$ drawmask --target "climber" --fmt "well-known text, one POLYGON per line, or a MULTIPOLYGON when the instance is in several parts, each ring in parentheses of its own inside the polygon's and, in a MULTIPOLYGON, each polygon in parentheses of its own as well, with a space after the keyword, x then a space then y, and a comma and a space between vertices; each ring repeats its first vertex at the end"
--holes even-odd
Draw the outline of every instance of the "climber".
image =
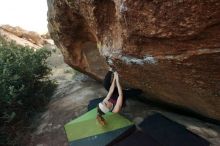
POLYGON ((125 102, 127 97, 133 97, 138 95, 142 93, 143 92, 139 89, 133 89, 129 88, 122 90, 122 88, 119 81, 119 77, 117 72, 115 72, 109 71, 106 75, 104 81, 104 86, 105 88, 108 92, 107 96, 105 97, 103 101, 98 104, 97 109, 97 118, 98 122, 102 125, 105 125, 106 123, 105 119, 101 116, 109 112, 118 113, 121 109, 121 108, 125 106, 125 102), (113 74, 113 79, 112 77, 113 74))

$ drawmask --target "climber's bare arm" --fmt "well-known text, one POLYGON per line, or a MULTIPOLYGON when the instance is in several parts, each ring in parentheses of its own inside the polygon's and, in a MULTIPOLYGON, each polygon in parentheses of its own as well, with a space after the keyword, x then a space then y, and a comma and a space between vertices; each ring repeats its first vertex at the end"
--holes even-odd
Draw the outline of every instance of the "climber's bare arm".
POLYGON ((116 84, 118 91, 119 95, 115 106, 112 112, 117 113, 120 111, 123 103, 123 94, 121 86, 119 80, 118 74, 116 73, 115 72, 116 80, 116 84))

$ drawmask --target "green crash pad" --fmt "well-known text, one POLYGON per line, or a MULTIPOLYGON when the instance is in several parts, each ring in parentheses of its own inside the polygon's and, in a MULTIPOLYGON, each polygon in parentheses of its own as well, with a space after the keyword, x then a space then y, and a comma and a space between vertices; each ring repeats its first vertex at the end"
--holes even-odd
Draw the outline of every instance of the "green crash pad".
POLYGON ((97 113, 97 109, 96 108, 92 110, 91 110, 83 115, 71 121, 64 126, 67 136, 69 142, 71 146, 84 146, 88 145, 104 146, 109 144, 113 142, 118 139, 123 137, 123 135, 125 136, 134 129, 134 124, 130 121, 122 116, 116 113, 109 113, 103 116, 106 120, 108 125, 102 126, 97 122, 96 117, 97 113))

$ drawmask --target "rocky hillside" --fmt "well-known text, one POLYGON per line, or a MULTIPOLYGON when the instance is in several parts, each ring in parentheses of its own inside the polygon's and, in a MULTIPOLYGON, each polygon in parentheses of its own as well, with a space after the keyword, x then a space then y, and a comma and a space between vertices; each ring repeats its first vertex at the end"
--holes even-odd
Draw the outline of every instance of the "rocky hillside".
POLYGON ((0 27, 0 35, 3 36, 6 40, 10 41, 14 41, 18 44, 22 45, 23 46, 29 46, 35 48, 40 48, 47 44, 48 44, 52 43, 50 39, 50 38, 49 34, 41 35, 38 34, 38 33, 31 31, 24 30, 23 28, 16 26, 18 27, 13 27, 9 25, 3 25, 1 26, 0 27))
POLYGON ((119 74, 124 86, 126 85, 142 89, 147 98, 154 100, 160 101, 198 113, 210 118, 220 120, 220 35, 220 1, 216 0, 195 1, 191 0, 185 1, 167 0, 163 1, 153 0, 154 1, 130 0, 91 0, 70 1, 56 0, 48 0, 49 12, 48 10, 49 30, 52 38, 61 50, 64 56, 65 62, 74 68, 95 78, 101 80, 107 70, 108 66, 115 68, 119 74))

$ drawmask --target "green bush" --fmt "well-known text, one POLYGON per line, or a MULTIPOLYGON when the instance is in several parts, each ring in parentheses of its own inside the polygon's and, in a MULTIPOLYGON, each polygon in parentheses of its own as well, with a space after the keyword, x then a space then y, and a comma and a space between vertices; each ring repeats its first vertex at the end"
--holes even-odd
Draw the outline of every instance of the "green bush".
POLYGON ((51 70, 47 65, 46 60, 52 53, 46 49, 40 49, 36 51, 28 47, 19 46, 12 42, 8 43, 0 36, 0 119, 0 145, 13 145, 19 142, 16 141, 18 135, 17 128, 18 122, 20 126, 21 125, 29 123, 31 119, 37 112, 41 112, 45 106, 48 102, 56 86, 55 82, 49 79, 49 77, 51 70))

